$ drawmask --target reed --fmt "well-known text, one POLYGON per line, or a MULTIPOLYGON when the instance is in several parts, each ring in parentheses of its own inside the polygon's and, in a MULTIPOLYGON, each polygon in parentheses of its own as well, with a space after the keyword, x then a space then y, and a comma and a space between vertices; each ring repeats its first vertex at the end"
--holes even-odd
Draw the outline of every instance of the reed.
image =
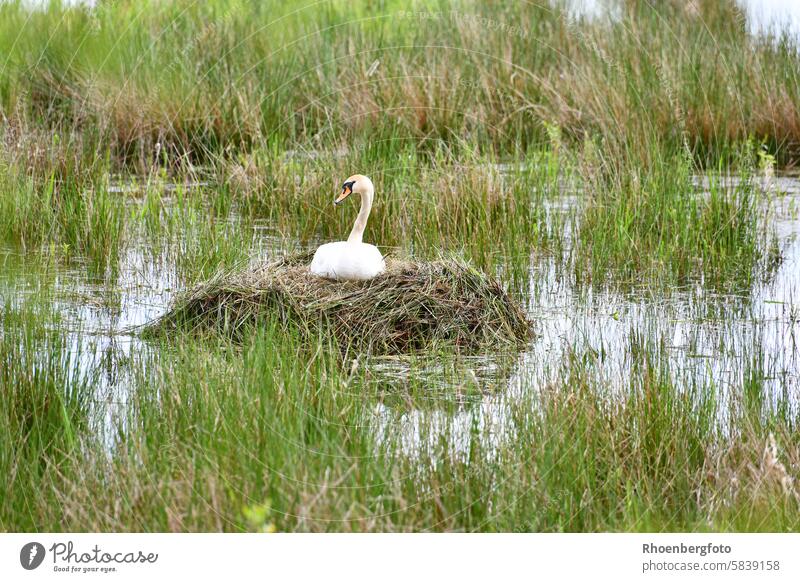
POLYGON ((798 413, 791 327, 797 320, 794 290, 769 287, 792 238, 776 239, 774 170, 796 166, 800 136, 797 40, 787 35, 751 36, 734 2, 620 2, 617 18, 573 18, 560 6, 522 2, 327 2, 305 9, 283 2, 101 2, 95 10, 52 4, 32 12, 20 2, 0 5, 0 531, 797 531, 800 526, 798 413), (371 282, 336 284, 309 278, 303 266, 318 243, 345 238, 355 212, 349 202, 333 210, 335 188, 354 171, 371 175, 377 198, 364 238, 390 257, 390 273, 371 282), (184 293, 143 339, 126 328, 131 304, 171 287, 184 293), (647 324, 595 342, 590 332, 566 346, 560 334, 566 327, 626 318, 625 310, 643 312, 647 324), (677 308, 666 299, 689 288, 692 295, 677 308), (293 257, 265 267, 260 261, 268 253, 293 257), (717 365, 735 370, 718 383, 717 365), (540 362, 542 350, 563 355, 540 362))
MULTIPOLYGON (((431 392, 386 390, 386 379, 362 358, 345 362, 329 336, 310 339, 271 317, 236 345, 219 336, 205 341, 179 331, 132 356, 127 402, 104 428, 91 426, 103 412, 82 402, 100 389, 101 374, 78 382, 79 363, 48 355, 19 357, 17 333, 33 333, 29 312, 9 310, 0 339, 4 383, 14 391, 0 406, 0 422, 11 437, 0 441, 4 485, 0 499, 0 528, 7 530, 222 531, 698 531, 794 531, 800 522, 797 482, 797 417, 777 400, 724 398, 720 388, 682 383, 659 342, 643 339, 629 351, 634 364, 625 385, 610 383, 589 353, 577 347, 552 367, 535 374, 546 383, 496 397, 508 419, 503 428, 481 419, 480 392, 455 404, 455 413, 432 415, 415 426, 407 410, 451 410, 454 404, 449 395, 438 402, 431 392), (384 412, 376 416, 375 403, 383 403, 384 412)), ((764 376, 755 358, 745 386, 730 386, 731 394, 767 394, 764 376)))
POLYGON ((797 41, 787 33, 764 37, 748 35, 745 20, 735 2, 622 2, 616 18, 574 19, 559 5, 511 2, 490 5, 464 0, 445 7, 435 1, 355 3, 333 0, 304 9, 275 2, 257 5, 217 0, 210 2, 114 2, 90 10, 52 3, 47 9, 30 13, 22 3, 4 3, 0 10, 0 107, 8 120, 69 133, 77 131, 122 163, 145 169, 164 151, 173 159, 201 160, 225 150, 247 151, 262 145, 287 149, 336 150, 355 140, 395 136, 424 147, 442 140, 455 149, 461 143, 509 155, 547 141, 547 126, 561 127, 567 141, 578 145, 589 135, 617 154, 647 154, 651 140, 675 153, 687 148, 701 165, 713 164, 731 143, 754 137, 763 141, 783 166, 797 161, 800 127, 797 41))

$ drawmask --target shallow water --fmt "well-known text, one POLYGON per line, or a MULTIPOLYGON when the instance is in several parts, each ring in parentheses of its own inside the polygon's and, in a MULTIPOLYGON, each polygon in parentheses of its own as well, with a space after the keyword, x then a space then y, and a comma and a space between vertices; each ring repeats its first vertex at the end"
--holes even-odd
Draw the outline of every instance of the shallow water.
MULTIPOLYGON (((557 257, 537 257, 529 259, 530 283, 521 298, 535 324, 536 336, 522 355, 506 358, 465 358, 452 362, 383 358, 355 363, 369 368, 371 377, 388 387, 386 397, 373 405, 376 436, 399 433, 408 454, 434 443, 444 433, 456 453, 465 451, 474 425, 484 430, 491 442, 501 440, 508 429, 507 414, 513 400, 543 390, 555 379, 561 379, 563 362, 574 353, 612 388, 609 399, 622 396, 629 385, 636 344, 650 346, 664 355, 678 389, 700 390, 714 386, 725 398, 753 366, 762 368, 767 378, 767 403, 781 402, 796 410, 800 403, 800 222, 797 218, 800 179, 780 176, 771 180, 771 224, 778 236, 784 259, 774 276, 743 294, 721 294, 697 281, 683 288, 593 289, 576 286, 573 273, 557 257), (405 393, 409 386, 426 387, 426 397, 409 406, 405 393)), ((175 261, 175 246, 193 243, 186 239, 157 244, 140 232, 123 248, 114 280, 93 280, 83 264, 0 247, 0 305, 21 305, 29 300, 52 305, 62 318, 58 328, 67 333, 69 350, 80 362, 81 371, 99 387, 95 398, 100 426, 109 444, 121 422, 136 366, 150 346, 136 335, 135 328, 163 314, 174 296, 188 285, 175 261)), ((252 239, 249 254, 254 261, 272 258, 297 245, 276 237, 269 224, 246 223, 252 239)), ((573 215, 581 196, 571 195, 549 201, 551 214, 573 215)))
MULTIPOLYGON (((767 186, 772 195, 772 225, 779 238, 783 261, 774 276, 744 294, 722 294, 708 290, 700 280, 690 286, 659 291, 645 285, 630 291, 579 289, 560 263, 552 258, 532 263, 530 288, 526 298, 527 311, 535 322, 536 338, 522 355, 510 377, 502 379, 503 390, 484 390, 480 398, 451 417, 449 413, 413 410, 400 417, 381 407, 382 431, 399 422, 408 452, 435 445, 438 426, 449 433, 455 451, 466 452, 473 426, 488 430, 491 440, 500 440, 508 429, 509 399, 529 391, 541 391, 552 382, 563 382, 560 366, 571 353, 587 359, 593 371, 618 393, 609 397, 621 397, 629 386, 634 359, 632 345, 639 343, 664 351, 675 386, 701 394, 714 388, 722 395, 719 411, 724 416, 729 399, 735 399, 745 376, 756 367, 766 375, 764 401, 771 408, 781 405, 796 413, 800 404, 800 222, 797 218, 797 205, 800 200, 800 180, 793 177, 776 177, 767 186), (420 442, 419 434, 430 434, 429 443, 420 442), (422 431, 423 425, 435 430, 422 431)), ((553 207, 567 213, 576 198, 552 201, 553 207)), ((463 373, 461 382, 475 382, 475 378, 463 373)), ((722 416, 718 419, 722 430, 727 430, 722 416)))

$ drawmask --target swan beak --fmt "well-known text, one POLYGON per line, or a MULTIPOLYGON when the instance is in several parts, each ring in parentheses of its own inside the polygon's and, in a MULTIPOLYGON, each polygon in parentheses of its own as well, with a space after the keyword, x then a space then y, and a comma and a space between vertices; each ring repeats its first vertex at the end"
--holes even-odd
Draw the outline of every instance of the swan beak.
POLYGON ((337 205, 347 198, 352 192, 351 188, 348 183, 348 185, 343 186, 343 190, 341 194, 335 199, 334 204, 337 205))

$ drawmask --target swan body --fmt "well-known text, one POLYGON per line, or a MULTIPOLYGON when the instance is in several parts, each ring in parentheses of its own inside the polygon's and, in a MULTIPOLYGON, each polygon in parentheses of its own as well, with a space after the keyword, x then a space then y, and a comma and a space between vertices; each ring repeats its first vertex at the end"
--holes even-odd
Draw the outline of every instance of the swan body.
POLYGON ((374 188, 370 179, 361 175, 353 175, 343 185, 342 193, 333 202, 337 205, 354 192, 361 196, 361 208, 347 241, 327 243, 319 247, 315 253, 309 268, 311 273, 324 278, 336 280, 370 280, 385 270, 385 262, 379 250, 373 245, 362 242, 363 234, 370 211, 374 194, 374 188))
POLYGON ((363 243, 342 241, 325 244, 319 247, 315 253, 310 268, 313 274, 329 279, 338 280, 367 280, 373 278, 385 270, 384 260, 379 250, 374 245, 363 243))

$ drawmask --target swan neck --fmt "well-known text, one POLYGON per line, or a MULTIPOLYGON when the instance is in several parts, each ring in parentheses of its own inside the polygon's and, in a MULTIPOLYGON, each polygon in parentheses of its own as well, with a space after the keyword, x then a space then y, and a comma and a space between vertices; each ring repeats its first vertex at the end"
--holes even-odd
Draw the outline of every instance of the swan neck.
POLYGON ((348 242, 354 242, 358 243, 362 242, 364 232, 371 209, 374 192, 372 187, 368 187, 361 195, 361 207, 350 234, 348 238, 348 242))

